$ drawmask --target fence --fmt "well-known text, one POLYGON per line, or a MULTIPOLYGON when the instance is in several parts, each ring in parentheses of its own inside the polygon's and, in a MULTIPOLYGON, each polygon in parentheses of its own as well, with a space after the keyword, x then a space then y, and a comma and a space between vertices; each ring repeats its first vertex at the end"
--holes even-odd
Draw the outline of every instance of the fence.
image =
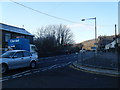
POLYGON ((110 69, 115 70, 119 70, 118 67, 119 67, 119 63, 118 63, 120 60, 119 59, 120 55, 119 55, 117 51, 117 53, 115 52, 99 52, 98 51, 97 56, 95 52, 88 51, 84 53, 79 53, 78 58, 78 63, 84 66, 86 66, 98 68, 110 69))

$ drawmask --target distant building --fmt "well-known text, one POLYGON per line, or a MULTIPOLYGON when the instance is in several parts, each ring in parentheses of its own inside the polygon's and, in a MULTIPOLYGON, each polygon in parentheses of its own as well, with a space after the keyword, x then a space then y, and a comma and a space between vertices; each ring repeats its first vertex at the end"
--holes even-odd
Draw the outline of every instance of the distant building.
POLYGON ((114 41, 115 36, 99 36, 98 39, 98 50, 104 50, 105 46, 110 43, 114 41))
POLYGON ((106 45, 105 46, 105 50, 112 49, 110 48, 115 48, 116 43, 115 39, 114 41, 106 45))
POLYGON ((120 36, 117 36, 119 37, 112 42, 106 45, 105 46, 106 51, 107 50, 113 48, 115 49, 116 45, 116 44, 120 38, 120 36))
POLYGON ((0 24, 0 48, 6 48, 8 45, 8 40, 10 39, 22 37, 22 38, 26 38, 30 40, 30 43, 33 43, 33 39, 34 35, 33 35, 27 31, 23 28, 21 28, 9 25, 1 23, 0 24))

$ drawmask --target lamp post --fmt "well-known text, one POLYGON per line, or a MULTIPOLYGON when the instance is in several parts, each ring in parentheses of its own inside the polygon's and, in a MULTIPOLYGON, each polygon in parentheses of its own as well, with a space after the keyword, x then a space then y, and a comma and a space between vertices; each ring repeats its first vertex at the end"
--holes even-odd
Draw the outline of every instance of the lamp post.
POLYGON ((117 58, 118 62, 117 60, 118 66, 118 73, 120 70, 120 61, 119 54, 120 56, 119 52, 118 43, 118 38, 117 34, 116 23, 115 25, 115 43, 116 47, 115 45, 115 51, 117 55, 117 58))
MULTIPOLYGON (((89 20, 93 20, 94 18, 95 22, 95 43, 97 43, 97 30, 96 21, 96 17, 93 18, 81 19, 81 21, 89 20)), ((97 53, 97 47, 96 49, 96 55, 97 53)))

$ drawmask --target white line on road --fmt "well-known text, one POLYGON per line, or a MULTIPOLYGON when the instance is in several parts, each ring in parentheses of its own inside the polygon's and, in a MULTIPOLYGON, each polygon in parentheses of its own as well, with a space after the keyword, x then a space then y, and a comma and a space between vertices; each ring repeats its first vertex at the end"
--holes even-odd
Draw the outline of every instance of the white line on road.
POLYGON ((22 77, 24 75, 19 75, 17 76, 13 76, 12 78, 22 77))
POLYGON ((50 67, 47 69, 52 69, 54 67, 58 65, 54 65, 50 67))
POLYGON ((32 73, 37 73, 41 71, 35 71, 32 73))
POLYGON ((11 77, 9 76, 5 76, 7 77, 3 77, 2 79, 7 79, 11 77))
POLYGON ((35 73, 48 70, 58 68, 63 67, 73 62, 67 62, 69 63, 57 64, 47 67, 41 68, 30 70, 29 70, 19 73, 9 76, 3 77, 2 79, 4 80, 0 80, 0 82, 3 81, 9 80, 11 77, 11 79, 14 78, 21 77, 25 75, 29 75, 35 73))
POLYGON ((53 60, 56 61, 58 61, 58 59, 53 60))
POLYGON ((27 72, 30 72, 32 70, 28 70, 23 72, 15 74, 14 75, 14 76, 17 75, 23 74, 27 72))
POLYGON ((2 79, 4 80, 0 80, 0 82, 2 82, 10 79, 2 79))
POLYGON ((33 73, 31 73, 26 73, 23 75, 29 75, 33 73))

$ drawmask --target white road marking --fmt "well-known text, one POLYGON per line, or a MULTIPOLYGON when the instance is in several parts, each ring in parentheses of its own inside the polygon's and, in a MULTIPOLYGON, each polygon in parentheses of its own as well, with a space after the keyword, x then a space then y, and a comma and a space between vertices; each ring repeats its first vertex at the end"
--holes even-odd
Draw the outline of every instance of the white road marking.
POLYGON ((53 60, 56 61, 58 61, 58 59, 53 60))
POLYGON ((57 67, 61 67, 63 66, 59 66, 57 67))
POLYGON ((52 69, 54 67, 58 65, 54 65, 50 67, 47 69, 52 69))
POLYGON ((9 76, 5 76, 7 77, 3 77, 2 79, 7 79, 11 77, 9 76))
POLYGON ((33 73, 31 73, 26 73, 23 75, 29 75, 33 73))
POLYGON ((73 62, 68 62, 67 65, 71 64, 73 62))
POLYGON ((30 72, 32 70, 28 70, 23 72, 15 74, 13 75, 18 75, 23 74, 27 72, 30 72))
POLYGON ((35 73, 48 70, 58 68, 63 67, 73 62, 67 62, 69 63, 57 64, 53 65, 48 67, 35 69, 29 70, 19 73, 9 76, 8 76, 1 78, 3 80, 0 80, 0 82, 5 81, 10 79, 15 78, 21 77, 25 75, 29 75, 35 73))
POLYGON ((0 81, 1 82, 8 80, 10 79, 4 79, 0 81))
POLYGON ((17 76, 13 76, 12 78, 22 77, 24 75, 19 75, 17 76))
POLYGON ((35 71, 32 73, 37 73, 41 71, 35 71))

